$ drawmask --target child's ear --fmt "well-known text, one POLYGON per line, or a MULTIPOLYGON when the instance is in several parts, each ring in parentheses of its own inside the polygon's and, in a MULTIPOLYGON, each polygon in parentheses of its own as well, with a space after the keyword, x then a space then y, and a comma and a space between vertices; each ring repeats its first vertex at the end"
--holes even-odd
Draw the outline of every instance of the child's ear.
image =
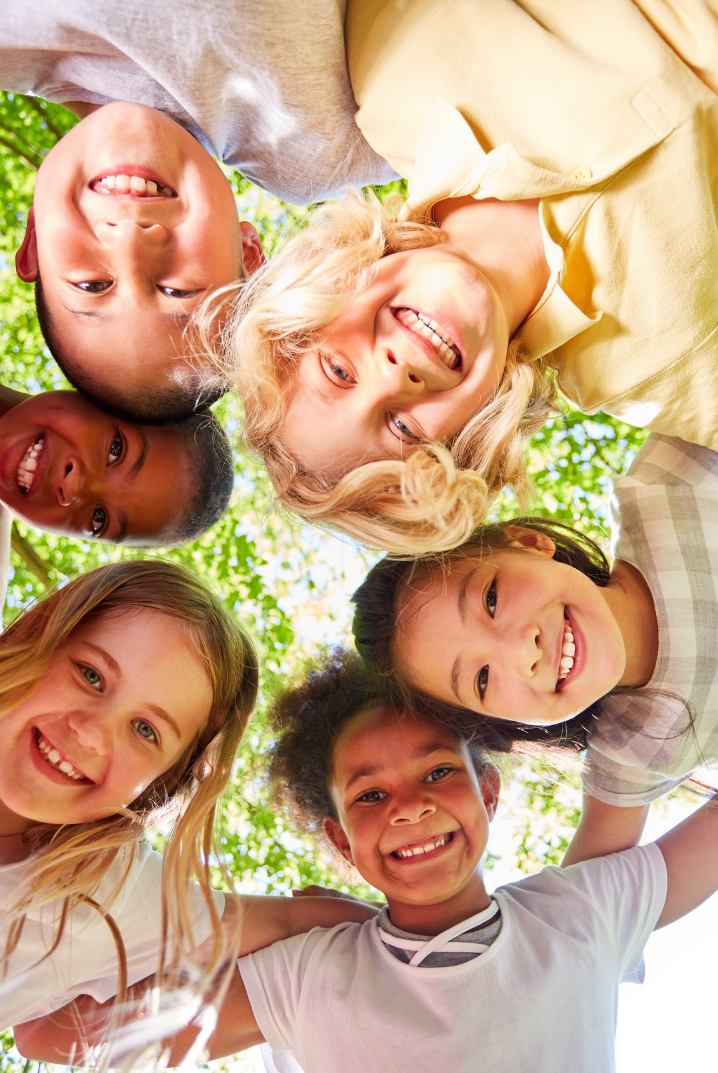
POLYGON ((480 783, 482 796, 489 820, 490 822, 494 819, 498 804, 501 784, 499 772, 493 764, 488 764, 481 776, 480 783))
POLYGON ((33 206, 29 210, 25 233, 22 243, 15 256, 16 271, 19 278, 26 282, 35 282, 38 274, 38 265, 37 244, 33 206))
POLYGON ((266 261, 260 237, 255 227, 247 221, 240 221, 240 228, 242 239, 242 248, 244 271, 245 277, 249 277, 257 271, 266 261))
POLYGON ((556 546, 552 539, 544 532, 519 526, 510 526, 505 529, 505 535, 509 538, 508 547, 531 549, 552 558, 556 550, 556 546))
POLYGON ((329 840, 349 864, 353 866, 354 863, 349 841, 340 823, 333 816, 325 815, 323 822, 323 827, 325 834, 329 840))

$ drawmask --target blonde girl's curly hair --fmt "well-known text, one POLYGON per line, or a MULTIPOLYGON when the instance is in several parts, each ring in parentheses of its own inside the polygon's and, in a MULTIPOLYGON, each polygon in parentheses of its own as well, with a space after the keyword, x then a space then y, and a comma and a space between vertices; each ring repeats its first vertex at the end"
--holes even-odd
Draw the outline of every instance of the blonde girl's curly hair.
POLYGON ((209 867, 217 800, 228 785, 239 742, 254 705, 258 686, 258 663, 252 636, 196 576, 183 567, 156 559, 112 563, 74 579, 20 615, 0 637, 0 719, 33 692, 54 656, 82 621, 123 614, 130 629, 133 612, 147 610, 179 620, 189 641, 200 653, 214 691, 209 719, 173 766, 153 781, 129 807, 96 821, 68 825, 36 824, 26 836, 34 853, 27 891, 15 906, 2 964, 6 975, 28 911, 60 899, 59 923, 47 956, 57 950, 72 910, 84 901, 101 913, 110 927, 118 950, 118 1003, 125 999, 127 977, 125 949, 110 911, 135 859, 140 840, 151 826, 171 824, 163 856, 161 957, 158 969, 161 978, 165 963, 182 958, 195 946, 188 898, 191 880, 198 882, 213 927, 213 949, 206 965, 195 971, 198 989, 204 994, 224 961, 224 937, 211 893, 209 867), (94 900, 100 883, 112 866, 119 881, 102 905, 94 900))
POLYGON ((408 451, 406 458, 368 462, 336 478, 307 472, 282 442, 282 431, 292 379, 300 357, 318 343, 326 326, 346 309, 353 297, 368 285, 378 260, 394 253, 433 246, 446 241, 446 235, 433 223, 401 218, 397 213, 402 199, 395 197, 383 206, 372 192, 365 197, 353 192, 343 202, 318 208, 308 226, 286 242, 264 267, 242 286, 223 330, 221 364, 243 401, 245 442, 262 458, 281 505, 313 522, 337 528, 368 545, 396 553, 413 554, 445 550, 461 545, 484 516, 493 497, 508 484, 524 503, 531 489, 524 462, 524 443, 555 411, 555 387, 546 374, 547 359, 529 362, 518 340, 510 341, 503 378, 489 402, 447 443, 426 443, 408 451))

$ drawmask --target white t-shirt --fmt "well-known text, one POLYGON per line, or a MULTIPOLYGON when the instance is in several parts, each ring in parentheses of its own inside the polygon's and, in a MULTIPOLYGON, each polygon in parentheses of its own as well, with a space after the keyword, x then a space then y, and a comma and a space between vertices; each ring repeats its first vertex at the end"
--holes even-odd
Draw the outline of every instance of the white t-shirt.
POLYGON ((356 107, 346 67, 343 31, 345 0, 176 0, 162 5, 130 0, 3 0, 0 18, 0 87, 62 103, 74 100, 103 104, 119 100, 143 103, 169 114, 194 134, 210 153, 241 171, 249 179, 285 200, 305 204, 337 192, 347 184, 385 183, 397 177, 391 166, 371 149, 353 120, 356 107))
MULTIPOLYGON (((83 993, 103 1003, 116 993, 118 964, 116 947, 108 925, 95 908, 85 905, 78 906, 68 922, 59 948, 51 956, 40 961, 53 940, 61 902, 55 902, 28 913, 19 943, 9 960, 4 978, 0 975, 0 1029, 51 1013, 83 993)), ((161 885, 162 857, 146 843, 141 842, 137 858, 120 893, 108 909, 121 932, 127 954, 129 983, 136 982, 157 971, 161 941, 161 885)), ((0 866, 0 955, 4 952, 9 926, 8 911, 21 896, 29 861, 0 866)), ((211 932, 208 912, 197 887, 194 936, 198 946, 211 932)), ((100 904, 108 897, 127 862, 110 870, 93 897, 100 904)), ((214 892, 217 911, 223 913, 225 901, 221 892, 214 892)))
MULTIPOLYGON (((503 921, 499 937, 481 956, 458 966, 431 968, 407 965, 392 956, 379 937, 376 921, 319 929, 282 941, 239 960, 239 966, 260 1031, 274 1052, 290 1051, 306 1073, 577 1073, 611 1073, 615 1068, 615 1027, 619 982, 643 980, 642 952, 665 903, 666 871, 661 851, 653 844, 562 869, 549 866, 537 875, 495 890, 503 921)), ((276 1054, 276 1069, 285 1068, 284 1056, 276 1054)))

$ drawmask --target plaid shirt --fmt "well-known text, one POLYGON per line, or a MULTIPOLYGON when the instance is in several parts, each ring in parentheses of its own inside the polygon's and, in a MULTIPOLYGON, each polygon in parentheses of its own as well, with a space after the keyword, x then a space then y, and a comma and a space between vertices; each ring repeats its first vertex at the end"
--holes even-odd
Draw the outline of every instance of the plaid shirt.
POLYGON ((606 803, 627 807, 649 803, 676 786, 698 766, 718 759, 718 452, 670 437, 653 433, 637 455, 627 474, 614 482, 611 502, 614 557, 631 563, 642 573, 653 595, 659 630, 659 651, 654 674, 645 687, 605 698, 589 742, 584 778, 585 792, 606 803))

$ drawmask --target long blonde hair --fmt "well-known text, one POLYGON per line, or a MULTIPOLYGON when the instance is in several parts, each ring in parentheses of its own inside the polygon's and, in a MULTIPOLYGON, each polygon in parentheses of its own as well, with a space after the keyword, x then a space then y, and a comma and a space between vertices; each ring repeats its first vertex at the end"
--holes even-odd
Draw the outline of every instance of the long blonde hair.
POLYGON ((118 1002, 124 1000, 127 978, 124 946, 109 911, 136 857, 139 841, 150 827, 170 821, 173 826, 164 849, 160 975, 166 961, 184 956, 195 944, 188 902, 190 880, 197 879, 211 920, 214 938, 213 952, 201 977, 203 990, 221 965, 224 944, 219 919, 211 893, 209 867, 217 800, 229 782, 236 751, 255 702, 258 685, 257 657, 251 635, 193 573, 177 565, 155 559, 112 563, 78 577, 21 614, 0 637, 0 717, 32 694, 57 650, 65 644, 75 628, 88 619, 148 610, 168 616, 184 624, 188 639, 200 652, 213 688, 213 704, 206 724, 172 767, 154 780, 130 806, 111 816, 86 823, 63 825, 44 823, 32 827, 26 837, 35 855, 30 865, 28 891, 16 904, 5 952, 5 965, 20 940, 24 918, 29 910, 62 898, 58 926, 48 956, 57 948, 72 910, 85 901, 103 914, 115 937, 119 960, 118 1002), (117 884, 99 906, 93 895, 113 864, 119 866, 117 884))
POLYGON ((263 269, 242 286, 223 330, 221 364, 243 402, 245 440, 262 458, 282 506, 317 523, 336 527, 365 543, 389 551, 415 554, 448 549, 461 544, 485 515, 491 499, 509 484, 524 503, 531 488, 523 458, 523 444, 555 410, 555 387, 546 375, 547 359, 529 362, 517 339, 510 341, 503 378, 491 399, 447 444, 427 443, 410 450, 405 458, 368 462, 337 478, 307 472, 282 442, 282 431, 293 374, 302 355, 317 344, 326 326, 346 309, 353 297, 368 285, 378 260, 393 253, 433 246, 447 240, 436 224, 396 217, 401 198, 382 205, 372 192, 365 198, 353 192, 341 203, 322 206, 305 229, 287 242, 263 269))

